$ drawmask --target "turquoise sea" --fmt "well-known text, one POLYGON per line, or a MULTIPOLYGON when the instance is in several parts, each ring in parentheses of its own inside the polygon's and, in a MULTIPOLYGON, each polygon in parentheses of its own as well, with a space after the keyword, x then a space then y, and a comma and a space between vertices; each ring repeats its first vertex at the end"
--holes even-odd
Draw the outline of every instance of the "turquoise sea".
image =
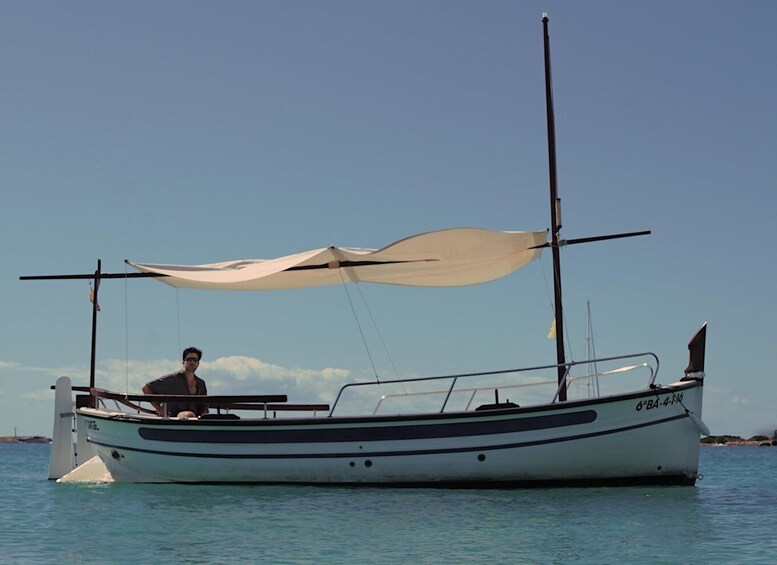
POLYGON ((59 484, 46 480, 50 445, 0 444, 0 563, 27 564, 118 563, 348 563, 777 563, 777 447, 702 447, 700 468, 703 478, 695 487, 660 487, 511 490, 466 490, 227 486, 59 484))

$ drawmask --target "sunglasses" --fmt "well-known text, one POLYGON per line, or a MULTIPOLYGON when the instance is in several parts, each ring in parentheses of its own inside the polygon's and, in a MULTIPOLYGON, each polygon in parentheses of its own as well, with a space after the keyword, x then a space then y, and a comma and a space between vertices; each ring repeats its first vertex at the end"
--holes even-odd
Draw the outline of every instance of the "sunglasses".
POLYGON ((187 362, 199 362, 199 358, 195 357, 186 357, 184 360, 187 362))

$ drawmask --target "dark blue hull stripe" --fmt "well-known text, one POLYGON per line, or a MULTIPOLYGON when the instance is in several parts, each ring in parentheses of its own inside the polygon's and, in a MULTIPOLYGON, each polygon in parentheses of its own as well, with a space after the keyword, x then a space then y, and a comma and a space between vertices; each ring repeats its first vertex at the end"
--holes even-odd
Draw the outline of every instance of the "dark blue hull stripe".
POLYGON ((280 444, 303 443, 358 442, 433 439, 489 435, 554 428, 591 423, 596 419, 597 414, 593 409, 570 413, 486 421, 462 422, 446 424, 424 424, 397 426, 349 427, 330 427, 315 429, 295 429, 279 430, 269 429, 255 430, 213 429, 204 430, 192 429, 174 429, 154 427, 141 427, 138 432, 142 439, 180 443, 217 444, 280 444))
POLYGON ((484 446, 410 450, 333 453, 264 454, 227 454, 205 453, 175 452, 154 450, 116 445, 90 440, 90 442, 100 446, 114 449, 176 457, 184 457, 218 459, 322 459, 409 456, 459 453, 479 451, 489 451, 529 447, 610 435, 662 424, 689 417, 686 413, 659 420, 609 430, 541 440, 484 446))

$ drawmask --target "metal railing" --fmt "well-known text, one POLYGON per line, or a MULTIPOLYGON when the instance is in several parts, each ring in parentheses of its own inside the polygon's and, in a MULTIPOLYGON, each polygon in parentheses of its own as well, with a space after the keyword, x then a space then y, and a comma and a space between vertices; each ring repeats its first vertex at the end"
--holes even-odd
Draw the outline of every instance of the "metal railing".
MULTIPOLYGON (((333 416, 341 398, 347 389, 360 387, 440 381, 450 379, 452 384, 446 389, 440 390, 382 395, 379 399, 373 414, 377 413, 383 401, 390 398, 427 396, 445 394, 439 413, 444 412, 460 378, 469 380, 473 378, 534 372, 543 370, 556 369, 560 366, 566 367, 564 377, 557 387, 551 403, 558 402, 560 391, 574 381, 613 375, 639 369, 647 369, 649 373, 647 388, 653 387, 658 373, 659 359, 652 351, 633 354, 608 357, 567 363, 562 365, 554 364, 504 370, 403 379, 349 383, 342 386, 331 408, 329 416, 333 416), (651 357, 655 362, 655 368, 646 362, 600 373, 575 377, 570 377, 570 371, 573 367, 595 362, 602 363, 627 359, 633 359, 646 356, 651 357)), ((476 394, 484 391, 509 389, 554 384, 556 381, 549 381, 498 386, 493 385, 455 390, 456 393, 465 392, 472 393, 464 411, 469 410, 476 394)))

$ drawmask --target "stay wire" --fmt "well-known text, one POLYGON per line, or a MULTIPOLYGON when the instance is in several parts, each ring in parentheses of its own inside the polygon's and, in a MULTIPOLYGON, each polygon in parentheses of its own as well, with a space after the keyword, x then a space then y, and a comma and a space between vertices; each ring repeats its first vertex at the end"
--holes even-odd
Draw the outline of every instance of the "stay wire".
POLYGON ((343 289, 344 289, 356 323, 360 333, 365 349, 373 370, 377 382, 380 383, 380 379, 371 353, 367 343, 365 335, 361 325, 348 289, 346 281, 343 275, 343 268, 338 268, 342 283, 343 289))
MULTIPOLYGON (((563 313, 562 318, 562 327, 560 331, 565 332, 565 354, 569 356, 570 362, 574 362, 574 358, 570 342, 570 334, 567 327, 566 313, 563 313)), ((544 282, 550 310, 552 315, 555 316, 555 304, 549 290, 550 284, 546 275, 544 263, 540 257, 539 263, 544 282)), ((559 331, 558 327, 555 331, 559 331)))
MULTIPOLYGON (((391 355, 377 323, 372 313, 368 303, 360 285, 357 282, 356 287, 359 291, 362 302, 369 316, 373 326, 373 328, 383 348, 385 354, 393 370, 395 376, 397 380, 402 380, 391 355)), ((404 384, 402 388, 405 393, 404 384)))
POLYGON ((178 351, 182 351, 181 342, 181 332, 180 313, 179 292, 179 288, 177 287, 175 288, 176 296, 176 309, 177 329, 178 347, 178 351))

